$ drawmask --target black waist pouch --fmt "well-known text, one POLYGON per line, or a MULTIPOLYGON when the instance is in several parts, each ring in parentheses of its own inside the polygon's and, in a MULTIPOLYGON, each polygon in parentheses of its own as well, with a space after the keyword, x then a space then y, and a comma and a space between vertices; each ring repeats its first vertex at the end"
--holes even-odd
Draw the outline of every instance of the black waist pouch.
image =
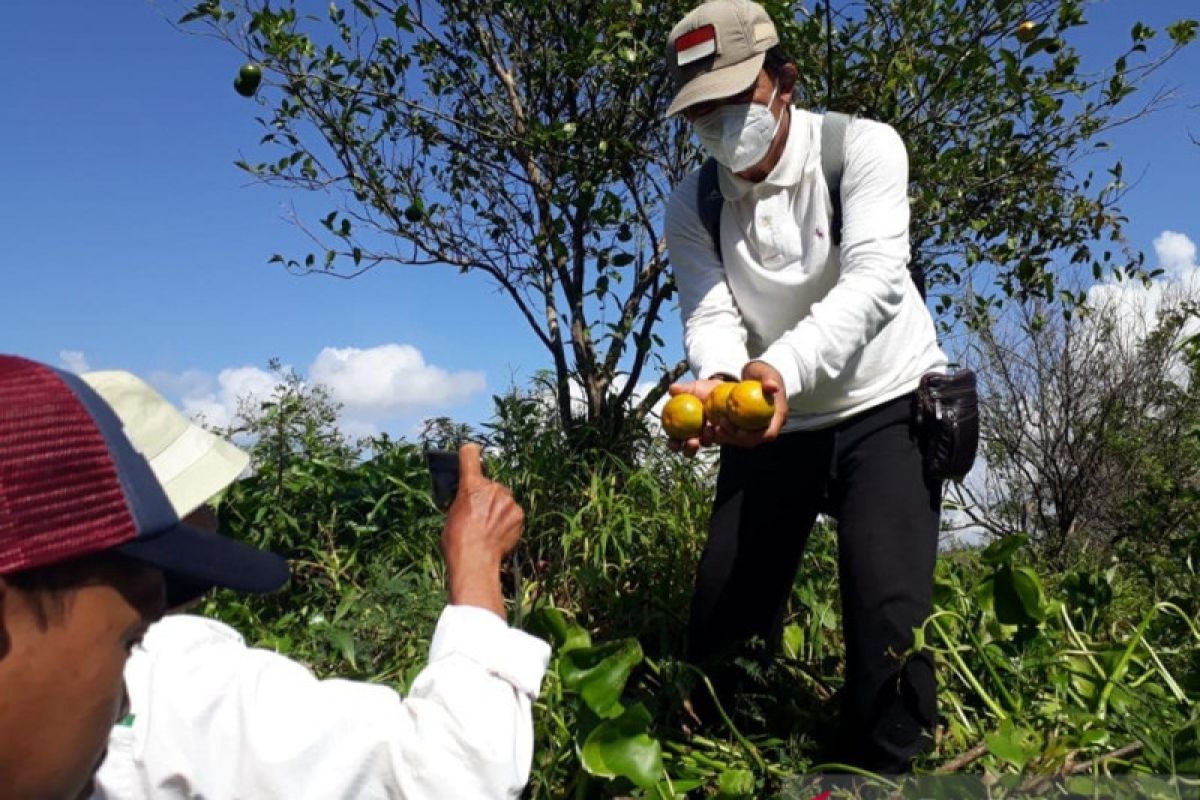
POLYGON ((975 373, 966 368, 953 374, 927 373, 921 377, 914 401, 914 418, 919 432, 925 475, 933 479, 961 481, 973 465, 977 452, 979 432, 978 400, 975 373))

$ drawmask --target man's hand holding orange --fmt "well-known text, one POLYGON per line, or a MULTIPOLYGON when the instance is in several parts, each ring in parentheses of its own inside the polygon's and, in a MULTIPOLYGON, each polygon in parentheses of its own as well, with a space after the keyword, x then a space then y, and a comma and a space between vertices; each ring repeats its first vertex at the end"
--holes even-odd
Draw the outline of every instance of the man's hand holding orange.
MULTIPOLYGON (((704 425, 700 434, 683 440, 669 439, 668 448, 675 452, 681 452, 686 456, 690 457, 695 455, 701 447, 713 444, 715 431, 712 420, 706 417, 704 425)), ((695 396, 703 403, 707 400, 710 393, 724 381, 717 379, 703 379, 695 381, 673 384, 669 387, 668 391, 671 397, 682 394, 690 394, 695 396)))
POLYGON ((726 419, 715 427, 712 439, 719 444, 728 444, 741 447, 754 447, 776 439, 786 421, 788 413, 787 395, 782 376, 770 365, 761 361, 752 361, 745 365, 742 374, 743 384, 733 390, 728 403, 726 419), (744 383, 754 381, 761 385, 761 395, 757 394, 760 388, 744 383), (765 421, 765 426, 756 427, 765 421))

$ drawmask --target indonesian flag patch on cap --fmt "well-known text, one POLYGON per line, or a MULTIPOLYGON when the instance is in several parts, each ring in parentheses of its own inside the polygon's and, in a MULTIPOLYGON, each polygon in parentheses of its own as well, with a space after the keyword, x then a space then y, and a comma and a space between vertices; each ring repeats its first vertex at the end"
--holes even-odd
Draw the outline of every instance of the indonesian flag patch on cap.
POLYGON ((668 36, 664 55, 676 92, 665 111, 669 118, 694 104, 735 96, 754 84, 765 60, 766 51, 780 42, 766 9, 750 0, 710 0, 696 7, 674 26, 668 36))
POLYGON ((687 65, 707 56, 715 54, 717 50, 716 30, 714 25, 710 24, 698 28, 679 37, 675 42, 675 49, 678 67, 687 65))

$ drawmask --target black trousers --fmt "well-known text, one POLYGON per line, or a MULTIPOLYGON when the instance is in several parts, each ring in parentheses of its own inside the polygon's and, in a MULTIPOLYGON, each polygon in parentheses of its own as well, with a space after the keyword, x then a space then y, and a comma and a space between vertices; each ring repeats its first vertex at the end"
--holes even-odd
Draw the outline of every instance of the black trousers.
POLYGON ((819 512, 837 519, 839 574, 846 656, 840 759, 880 773, 906 772, 910 759, 928 745, 936 716, 936 687, 931 656, 923 653, 902 661, 899 657, 913 642, 912 630, 931 614, 933 573, 938 541, 941 483, 925 479, 909 396, 893 400, 825 430, 785 434, 770 444, 750 449, 723 447, 709 538, 699 566, 688 631, 688 659, 714 670, 752 636, 764 639, 772 653, 778 648, 784 616, 802 552, 819 512))

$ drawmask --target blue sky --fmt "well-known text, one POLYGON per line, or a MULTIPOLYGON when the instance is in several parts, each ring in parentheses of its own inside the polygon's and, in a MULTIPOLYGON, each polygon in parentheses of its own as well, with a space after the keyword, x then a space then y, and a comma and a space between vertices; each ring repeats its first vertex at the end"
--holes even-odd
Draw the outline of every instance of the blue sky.
MULTIPOLYGON (((548 361, 514 309, 486 283, 438 268, 381 268, 351 281, 290 275, 265 261, 273 252, 307 253, 302 235, 284 219, 292 199, 280 190, 250 185, 232 161, 258 158, 257 106, 233 93, 231 82, 241 62, 237 54, 217 41, 179 33, 163 17, 180 13, 174 4, 72 1, 9 3, 0 32, 0 74, 4 74, 4 123, 0 128, 4 191, 0 203, 0 349, 67 366, 128 369, 151 379, 176 402, 219 419, 236 389, 261 387, 266 360, 273 357, 335 384, 351 405, 352 425, 409 434, 423 417, 443 414, 475 423, 489 415, 491 394, 525 381, 548 361)), ((1130 178, 1142 177, 1124 202, 1131 243, 1156 262, 1155 241, 1165 231, 1177 232, 1168 258, 1187 261, 1187 246, 1200 236, 1196 197, 1200 149, 1188 140, 1189 129, 1200 137, 1200 67, 1200 48, 1193 48, 1155 81, 1178 84, 1184 94, 1175 107, 1109 137, 1130 178)), ((1080 39, 1086 56, 1115 50, 1137 17, 1155 26, 1200 11, 1197 0, 1119 0, 1098 5, 1080 39)), ((678 357, 675 312, 662 332, 678 357)))

